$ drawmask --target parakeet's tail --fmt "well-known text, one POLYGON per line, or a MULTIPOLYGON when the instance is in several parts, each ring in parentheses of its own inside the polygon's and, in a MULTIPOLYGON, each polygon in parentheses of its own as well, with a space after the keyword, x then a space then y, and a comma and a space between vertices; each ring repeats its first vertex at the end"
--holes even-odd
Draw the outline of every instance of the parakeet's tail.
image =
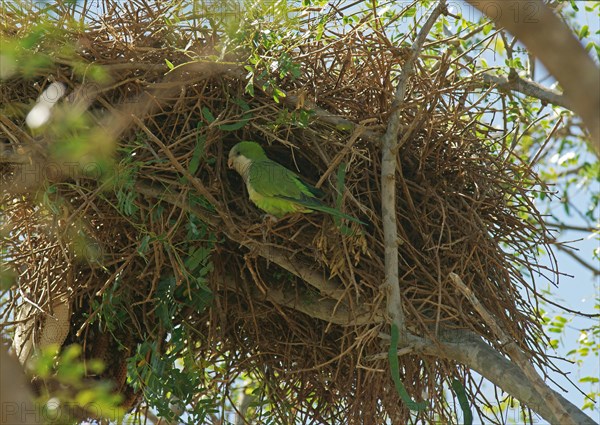
POLYGON ((358 223, 362 225, 366 225, 368 224, 352 216, 346 214, 334 208, 328 206, 323 203, 319 200, 315 198, 309 198, 307 197, 301 200, 288 198, 298 204, 304 206, 309 209, 326 213, 332 216, 349 220, 358 223))
POLYGON ((329 214, 335 217, 343 218, 357 223, 362 225, 366 225, 368 224, 356 218, 331 207, 322 204, 314 206, 309 206, 311 209, 329 214))

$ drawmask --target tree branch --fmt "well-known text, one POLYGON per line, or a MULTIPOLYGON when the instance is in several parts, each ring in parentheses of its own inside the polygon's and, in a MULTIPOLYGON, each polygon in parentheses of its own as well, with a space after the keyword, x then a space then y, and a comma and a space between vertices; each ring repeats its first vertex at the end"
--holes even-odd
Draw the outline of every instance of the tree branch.
MULTIPOLYGON (((430 343, 418 345, 416 349, 424 354, 451 360, 467 366, 524 404, 552 424, 563 424, 556 417, 548 405, 547 400, 536 391, 527 377, 515 364, 484 342, 482 338, 472 332, 464 330, 446 330, 440 334, 440 338, 443 342, 439 344, 430 343)), ((545 390, 553 395, 559 402, 561 406, 568 414, 571 420, 580 425, 598 425, 593 420, 577 407, 543 383, 545 390)))
POLYGON ((540 0, 516 1, 488 0, 467 0, 467 2, 494 20, 497 25, 505 28, 520 40, 531 54, 539 59, 561 85, 565 96, 572 105, 572 110, 582 118, 591 134, 590 148, 600 158, 600 93, 599 69, 568 27, 540 0))
MULTIPOLYGON (((304 100, 303 103, 305 108, 315 113, 316 118, 320 121, 330 124, 339 130, 343 130, 350 133, 354 132, 357 128, 361 127, 361 123, 356 123, 341 116, 333 114, 326 110, 307 100, 304 100)), ((378 142, 381 138, 383 134, 367 128, 363 128, 359 137, 369 140, 378 142)), ((291 93, 287 93, 284 101, 288 106, 296 107, 300 102, 299 97, 291 93)))
POLYGON ((222 287, 233 292, 241 294, 249 293, 254 299, 266 301, 298 311, 310 317, 341 326, 355 326, 379 323, 383 322, 383 316, 381 311, 376 311, 362 304, 350 309, 346 303, 322 297, 306 289, 296 287, 294 290, 286 291, 281 287, 270 287, 268 291, 264 293, 254 286, 244 288, 243 293, 239 286, 235 284, 235 276, 219 273, 214 273, 212 279, 217 280, 222 287))
POLYGON ((581 226, 568 224, 560 222, 548 222, 545 224, 549 227, 554 227, 563 230, 568 230, 575 231, 592 233, 596 232, 596 233, 600 232, 600 225, 594 227, 590 226, 581 226))
POLYGON ((572 111, 573 105, 564 95, 557 91, 545 87, 531 80, 522 78, 517 75, 514 75, 508 78, 487 73, 483 73, 482 76, 485 85, 494 85, 499 89, 503 91, 515 91, 540 100, 543 102, 563 107, 572 111))
MULTIPOLYGON (((191 205, 186 202, 186 198, 177 193, 169 193, 167 189, 154 186, 141 182, 136 185, 136 190, 140 193, 167 202, 195 215, 211 227, 223 232, 231 240, 271 262, 288 271, 318 290, 322 294, 338 301, 342 299, 345 292, 340 282, 327 278, 322 271, 312 269, 298 258, 290 259, 288 251, 272 246, 267 247, 241 236, 229 219, 223 214, 219 217, 224 221, 219 221, 212 212, 206 210, 196 205, 191 205)), ((200 180, 195 183, 201 185, 200 180)))
POLYGON ((398 260, 396 198, 396 159, 398 150, 401 146, 398 140, 400 125, 400 112, 405 97, 408 80, 414 74, 414 64, 425 41, 427 35, 431 29, 435 21, 446 8, 445 1, 440 0, 421 29, 411 48, 411 53, 402 68, 391 108, 391 113, 386 132, 382 138, 381 198, 382 208, 382 218, 385 250, 384 259, 385 263, 384 267, 385 275, 383 287, 386 292, 387 312, 393 324, 398 327, 400 340, 400 344, 405 344, 407 334, 404 311, 401 298, 398 274, 398 260))
POLYGON ((576 425, 565 409, 555 395, 536 372, 534 367, 525 355, 512 339, 508 337, 493 317, 483 306, 472 291, 465 285, 460 277, 454 273, 449 274, 450 279, 469 301, 479 315, 490 328, 500 342, 515 364, 521 369, 537 392, 547 401, 550 410, 555 418, 558 418, 559 423, 567 425, 576 425))

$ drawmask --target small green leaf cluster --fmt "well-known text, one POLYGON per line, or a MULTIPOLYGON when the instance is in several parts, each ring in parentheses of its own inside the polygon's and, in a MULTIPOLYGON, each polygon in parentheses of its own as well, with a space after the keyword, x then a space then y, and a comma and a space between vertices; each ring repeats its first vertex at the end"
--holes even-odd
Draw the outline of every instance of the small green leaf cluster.
POLYGON ((41 409, 41 417, 49 424, 56 424, 77 423, 80 421, 72 417, 75 410, 86 412, 99 419, 118 421, 123 417, 125 412, 120 407, 122 396, 114 391, 111 382, 89 379, 88 376, 102 373, 105 367, 102 361, 97 359, 82 359, 82 347, 76 343, 62 349, 57 357, 58 346, 49 346, 42 349, 36 357, 32 359, 32 371, 37 378, 46 381, 53 381, 55 385, 45 385, 42 392, 37 401, 41 409))

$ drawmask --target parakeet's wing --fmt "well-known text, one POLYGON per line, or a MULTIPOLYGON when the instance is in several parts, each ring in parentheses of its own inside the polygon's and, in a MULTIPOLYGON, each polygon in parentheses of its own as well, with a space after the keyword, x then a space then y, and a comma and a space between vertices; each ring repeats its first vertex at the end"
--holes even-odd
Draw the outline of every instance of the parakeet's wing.
POLYGON ((320 191, 308 184, 304 182, 293 172, 273 161, 269 160, 259 160, 254 162, 249 170, 249 184, 251 184, 254 190, 262 196, 269 197, 279 197, 294 201, 299 201, 303 199, 315 198, 320 195, 320 191))
POLYGON ((365 223, 336 209, 329 207, 319 200, 316 196, 322 196, 322 192, 318 189, 301 180, 300 177, 293 172, 279 164, 270 160, 260 160, 253 163, 249 171, 249 183, 258 194, 264 197, 288 201, 292 202, 312 210, 324 212, 334 216, 347 219, 361 224, 365 223))

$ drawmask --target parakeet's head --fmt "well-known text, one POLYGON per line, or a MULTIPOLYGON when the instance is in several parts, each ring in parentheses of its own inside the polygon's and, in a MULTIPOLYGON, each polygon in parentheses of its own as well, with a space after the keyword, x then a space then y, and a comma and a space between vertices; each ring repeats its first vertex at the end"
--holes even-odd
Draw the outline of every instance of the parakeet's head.
POLYGON ((251 161, 258 160, 268 159, 263 149, 257 142, 245 141, 237 144, 230 150, 228 158, 228 168, 235 168, 239 173, 241 169, 246 168, 246 164, 250 163, 251 161))

